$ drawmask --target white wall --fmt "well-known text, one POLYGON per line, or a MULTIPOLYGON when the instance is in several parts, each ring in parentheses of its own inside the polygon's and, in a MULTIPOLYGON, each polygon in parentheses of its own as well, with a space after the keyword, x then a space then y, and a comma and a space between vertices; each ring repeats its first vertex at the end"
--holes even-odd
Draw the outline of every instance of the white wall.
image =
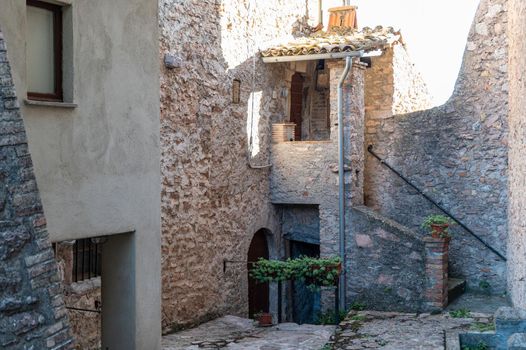
MULTIPOLYGON (((158 6, 156 0, 66 0, 73 5, 65 10, 65 19, 71 18, 72 27, 66 30, 65 36, 73 46, 72 68, 65 67, 65 73, 74 85, 64 92, 71 97, 78 108, 62 108, 25 105, 26 87, 25 44, 26 0, 3 0, 0 4, 0 22, 6 39, 16 87, 19 97, 38 183, 51 239, 55 241, 121 233, 133 231, 128 245, 107 244, 119 250, 114 256, 125 255, 134 262, 128 266, 119 266, 117 258, 112 264, 112 254, 105 253, 104 266, 131 275, 130 293, 118 295, 111 294, 112 286, 110 281, 103 285, 106 305, 120 299, 120 308, 113 310, 122 317, 132 317, 136 332, 126 330, 124 325, 115 325, 112 337, 132 337, 131 343, 138 349, 159 349, 160 327, 160 177, 159 122, 158 6)), ((114 318, 105 322, 119 322, 114 318)))

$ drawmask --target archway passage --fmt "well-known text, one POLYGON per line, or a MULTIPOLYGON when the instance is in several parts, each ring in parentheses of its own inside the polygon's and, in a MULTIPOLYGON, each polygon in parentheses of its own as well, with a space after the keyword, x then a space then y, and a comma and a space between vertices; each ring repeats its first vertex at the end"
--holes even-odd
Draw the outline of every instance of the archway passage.
POLYGON ((265 230, 263 229, 257 231, 252 239, 248 253, 248 261, 247 265, 248 271, 248 289, 249 311, 249 317, 253 318, 256 313, 263 312, 269 312, 269 283, 258 283, 257 281, 250 277, 250 272, 252 268, 252 262, 256 262, 260 258, 269 259, 269 254, 267 240, 265 234, 265 230))

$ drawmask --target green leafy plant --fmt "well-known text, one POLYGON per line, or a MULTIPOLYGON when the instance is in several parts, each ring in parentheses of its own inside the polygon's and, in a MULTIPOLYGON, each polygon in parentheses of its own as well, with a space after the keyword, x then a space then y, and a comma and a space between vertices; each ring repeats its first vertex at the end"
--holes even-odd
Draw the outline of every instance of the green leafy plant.
POLYGON ((260 283, 285 281, 285 280, 290 279, 291 272, 285 261, 271 260, 260 258, 254 265, 250 272, 252 277, 260 283))
POLYGON ((450 316, 453 318, 469 318, 471 314, 469 309, 462 308, 464 309, 453 310, 449 312, 450 316))
POLYGON ((366 308, 366 304, 362 302, 360 302, 356 301, 352 303, 350 307, 352 309, 350 310, 360 311, 364 310, 366 308))
POLYGON ((333 348, 328 344, 327 344, 323 346, 320 350, 332 350, 333 348))
POLYGON ((294 259, 290 259, 283 261, 263 259, 259 259, 253 266, 251 270, 251 277, 262 283, 269 282, 276 282, 288 280, 299 280, 304 281, 308 288, 314 291, 323 286, 334 286, 338 283, 338 279, 341 271, 341 261, 339 257, 323 258, 313 258, 304 256, 294 259))
POLYGON ((494 331, 495 329, 495 325, 491 323, 474 322, 470 327, 470 329, 476 331, 481 332, 485 332, 494 331))
POLYGON ((449 218, 443 215, 428 215, 425 219, 421 226, 425 229, 429 230, 432 234, 436 232, 440 238, 445 238, 450 236, 449 227, 454 224, 449 218))
POLYGON ((339 311, 338 316, 338 321, 336 324, 335 319, 335 312, 332 310, 328 310, 328 311, 324 313, 320 312, 317 316, 316 319, 315 324, 322 325, 333 325, 338 324, 346 318, 347 312, 342 310, 339 311))
POLYGON ((351 320, 356 321, 363 321, 367 318, 363 315, 355 315, 351 317, 351 320))
POLYGON ((479 342, 477 345, 473 346, 466 346, 468 345, 462 346, 462 350, 488 350, 490 349, 488 345, 482 342, 479 342))
POLYGON ((483 290, 487 291, 489 290, 491 286, 489 282, 485 280, 483 280, 479 282, 479 288, 481 288, 483 290))

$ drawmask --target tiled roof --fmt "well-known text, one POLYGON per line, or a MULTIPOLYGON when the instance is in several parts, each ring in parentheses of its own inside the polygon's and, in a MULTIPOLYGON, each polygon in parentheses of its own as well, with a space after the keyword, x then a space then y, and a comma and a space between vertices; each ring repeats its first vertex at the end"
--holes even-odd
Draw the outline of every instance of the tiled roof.
POLYGON ((357 51, 363 51, 367 52, 385 49, 396 43, 402 42, 400 31, 396 31, 391 27, 386 27, 378 26, 374 29, 366 27, 360 30, 348 28, 335 28, 329 32, 318 32, 306 37, 300 37, 288 43, 267 49, 261 52, 263 57, 294 56, 301 55, 331 53, 357 51))

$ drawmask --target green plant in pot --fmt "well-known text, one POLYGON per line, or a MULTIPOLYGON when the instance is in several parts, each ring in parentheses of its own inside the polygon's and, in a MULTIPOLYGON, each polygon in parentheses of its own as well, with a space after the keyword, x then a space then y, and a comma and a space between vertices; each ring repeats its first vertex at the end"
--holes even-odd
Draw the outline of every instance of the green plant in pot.
POLYGON ((451 237, 449 230, 450 226, 454 224, 449 218, 443 215, 431 215, 426 218, 422 224, 422 228, 429 230, 433 238, 446 238, 451 237))

